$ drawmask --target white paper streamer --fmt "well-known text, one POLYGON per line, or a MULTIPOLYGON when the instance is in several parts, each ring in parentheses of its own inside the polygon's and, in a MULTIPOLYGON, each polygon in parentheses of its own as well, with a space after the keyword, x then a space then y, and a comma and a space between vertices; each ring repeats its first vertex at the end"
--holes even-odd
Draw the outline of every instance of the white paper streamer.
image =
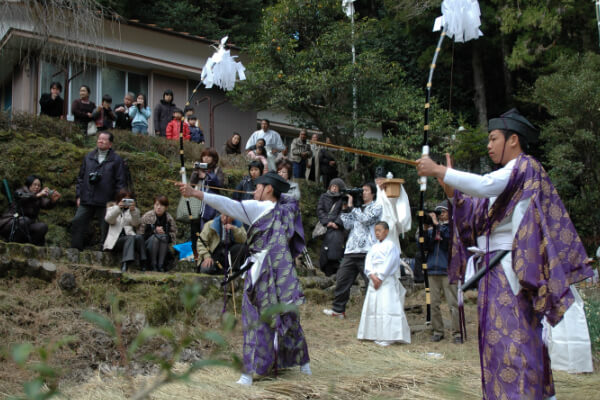
POLYGON ((235 60, 236 56, 231 56, 230 51, 225 49, 225 44, 228 38, 227 36, 222 39, 217 51, 207 60, 205 65, 202 70, 201 79, 206 88, 210 89, 214 84, 226 91, 233 90, 236 80, 236 75, 241 80, 245 80, 245 68, 241 62, 235 60))
POLYGON ((434 24, 433 31, 438 31, 445 26, 448 37, 452 38, 457 42, 464 42, 478 38, 484 34, 479 29, 481 24, 480 17, 480 8, 477 0, 444 0, 441 7, 442 11, 442 16, 437 18, 434 24))
POLYGON ((353 2, 356 0, 342 0, 342 7, 347 16, 350 17, 354 13, 354 9, 353 2))

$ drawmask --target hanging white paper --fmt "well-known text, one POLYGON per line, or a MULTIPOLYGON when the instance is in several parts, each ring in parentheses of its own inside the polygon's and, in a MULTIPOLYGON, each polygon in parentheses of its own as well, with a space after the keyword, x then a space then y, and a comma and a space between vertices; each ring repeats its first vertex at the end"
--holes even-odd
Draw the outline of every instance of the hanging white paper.
POLYGON ((225 49, 225 44, 228 38, 227 36, 222 38, 219 46, 217 50, 206 62, 201 75, 201 79, 206 88, 210 89, 214 84, 226 91, 233 90, 236 80, 236 76, 239 76, 239 80, 245 80, 245 68, 241 62, 235 60, 236 56, 231 56, 230 51, 225 49))
POLYGON ((479 29, 481 24, 480 17, 480 8, 477 0, 444 0, 441 7, 442 11, 442 16, 437 18, 434 24, 433 31, 438 31, 445 26, 448 37, 452 38, 457 42, 464 42, 478 38, 484 34, 479 29))

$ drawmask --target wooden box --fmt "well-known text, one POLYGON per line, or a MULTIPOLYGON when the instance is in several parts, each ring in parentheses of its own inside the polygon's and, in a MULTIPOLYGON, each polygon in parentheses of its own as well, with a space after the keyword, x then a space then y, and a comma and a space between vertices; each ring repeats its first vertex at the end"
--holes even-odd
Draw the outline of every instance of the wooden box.
POLYGON ((401 190, 401 186, 405 181, 402 179, 398 178, 386 179, 388 178, 384 179, 383 180, 383 184, 386 195, 389 198, 396 198, 400 196, 401 190))

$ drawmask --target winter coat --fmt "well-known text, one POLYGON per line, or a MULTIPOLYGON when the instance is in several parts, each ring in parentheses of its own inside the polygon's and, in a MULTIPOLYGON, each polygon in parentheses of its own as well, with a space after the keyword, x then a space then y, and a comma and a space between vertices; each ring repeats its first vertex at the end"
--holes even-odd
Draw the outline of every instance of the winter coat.
POLYGON ((159 136, 166 136, 166 128, 169 123, 173 118, 173 112, 176 107, 175 103, 168 103, 162 100, 156 105, 153 112, 154 117, 154 130, 160 132, 159 136))
POLYGON ((329 222, 334 222, 338 227, 338 229, 328 227, 323 240, 323 249, 326 251, 327 259, 331 260, 338 261, 344 256, 345 232, 343 223, 341 216, 342 206, 344 202, 344 196, 338 193, 334 194, 330 192, 326 192, 320 196, 317 208, 317 215, 320 223, 326 228, 329 222))
POLYGON ((39 101, 41 108, 40 115, 47 115, 51 117, 60 117, 63 115, 64 101, 59 95, 53 100, 50 93, 43 93, 39 101))
POLYGON ((19 211, 21 211, 23 216, 27 217, 33 222, 37 221, 40 209, 49 209, 55 206, 56 203, 51 201, 50 197, 36 197, 34 193, 30 192, 26 186, 23 187, 15 191, 13 197, 13 202, 5 213, 0 218, 0 230, 4 229, 5 225, 11 223, 14 215, 19 211))
MULTIPOLYGON (((154 226, 157 220, 157 216, 154 210, 150 210, 144 214, 141 218, 140 224, 137 229, 138 234, 146 236, 147 230, 154 232, 154 226)), ((169 213, 165 212, 166 217, 167 221, 168 230, 166 232, 169 236, 170 242, 171 244, 175 243, 176 239, 177 229, 176 223, 172 216, 169 213)))
POLYGON ((122 158, 111 149, 101 165, 98 161, 98 150, 96 149, 86 155, 83 160, 77 180, 76 189, 76 198, 80 198, 80 204, 94 206, 104 206, 115 198, 116 193, 127 186, 126 180, 125 167, 122 158), (102 175, 99 182, 92 184, 89 181, 89 175, 93 172, 98 172, 102 175))
POLYGON ((138 107, 129 107, 129 116, 131 119, 131 124, 130 128, 135 125, 143 125, 148 127, 148 121, 152 114, 150 107, 146 107, 138 110, 138 107))
MULTIPOLYGON (((256 190, 256 186, 250 176, 245 176, 242 180, 236 187, 235 189, 239 191, 252 192, 256 190)), ((252 193, 245 193, 233 192, 232 198, 239 201, 246 200, 251 200, 254 198, 252 193)))
POLYGON ((136 229, 140 224, 141 221, 140 216, 140 212, 137 208, 132 212, 129 208, 123 209, 113 202, 108 203, 105 217, 105 221, 109 224, 109 230, 103 246, 103 250, 112 250, 114 247, 122 231, 124 231, 125 235, 130 236, 136 235, 136 229))
MULTIPOLYGON (((220 216, 206 223, 204 226, 200 236, 202 240, 197 240, 198 260, 199 263, 208 258, 212 258, 210 254, 213 253, 221 242, 222 224, 220 216)), ((232 230, 232 240, 231 244, 238 243, 245 243, 247 238, 247 233, 240 221, 234 220, 232 224, 236 226, 232 230)))
POLYGON ((333 178, 338 176, 337 165, 331 166, 329 161, 335 161, 335 159, 330 151, 326 149, 320 149, 319 154, 319 167, 320 175, 327 176, 333 178))
POLYGON ((296 163, 300 163, 304 159, 310 159, 312 156, 311 144, 306 140, 303 141, 299 138, 295 138, 292 142, 290 147, 291 151, 291 155, 289 156, 289 160, 296 163), (307 153, 306 157, 302 157, 302 153, 307 153))
POLYGON ((429 229, 428 229, 425 235, 425 247, 428 253, 427 256, 427 264, 428 274, 433 275, 447 275, 450 240, 450 229, 448 224, 439 224, 429 229))
POLYGON ((84 128, 86 128, 88 123, 93 120, 86 113, 93 113, 96 107, 95 103, 91 101, 87 103, 83 103, 80 99, 76 99, 78 100, 73 101, 71 108, 72 113, 74 117, 74 121, 84 128))
MULTIPOLYGON (((224 175, 222 170, 218 166, 213 170, 208 170, 205 177, 204 182, 205 185, 215 187, 223 187, 224 183, 224 175)), ((208 205, 204 205, 204 212, 202 218, 204 221, 208 221, 212 219, 217 215, 217 211, 208 205)), ((201 184, 198 172, 194 171, 190 177, 190 185, 197 185, 201 184)), ((214 193, 218 194, 218 191, 211 189, 207 189, 206 192, 210 193, 214 193)), ((196 189, 200 189, 199 185, 196 189)), ((197 218, 199 216, 194 216, 197 218)))
POLYGON ((92 114, 92 120, 96 121, 96 125, 99 130, 109 130, 113 128, 113 123, 116 119, 115 115, 111 108, 106 109, 103 107, 98 107, 92 114))
MULTIPOLYGON (((115 128, 125 130, 131 130, 132 126, 132 119, 129 114, 129 110, 137 107, 130 107, 123 112, 115 112, 116 118, 115 128)), ((126 108, 125 104, 117 104, 114 108, 115 110, 121 107, 126 108)))
MULTIPOLYGON (((178 140, 181 128, 181 121, 173 119, 168 124, 166 128, 166 138, 172 140, 178 140)), ((189 141, 190 139, 190 128, 188 122, 183 122, 183 139, 189 141)))
POLYGON ((205 141, 204 135, 203 131, 199 128, 195 126, 190 126, 190 139, 192 142, 199 143, 204 143, 205 141))

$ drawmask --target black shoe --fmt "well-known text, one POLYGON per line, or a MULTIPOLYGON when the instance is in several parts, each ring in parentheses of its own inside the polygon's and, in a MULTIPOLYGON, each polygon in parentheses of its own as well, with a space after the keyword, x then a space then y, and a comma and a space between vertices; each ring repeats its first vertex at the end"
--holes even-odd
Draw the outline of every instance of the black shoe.
POLYGON ((121 268, 121 272, 127 272, 127 262, 123 262, 121 268))
POLYGON ((431 339, 432 342, 437 342, 441 341, 444 337, 443 335, 438 334, 434 334, 431 339))
POLYGON ((456 344, 462 344, 463 342, 461 338, 462 337, 454 337, 453 339, 453 343, 456 344))

